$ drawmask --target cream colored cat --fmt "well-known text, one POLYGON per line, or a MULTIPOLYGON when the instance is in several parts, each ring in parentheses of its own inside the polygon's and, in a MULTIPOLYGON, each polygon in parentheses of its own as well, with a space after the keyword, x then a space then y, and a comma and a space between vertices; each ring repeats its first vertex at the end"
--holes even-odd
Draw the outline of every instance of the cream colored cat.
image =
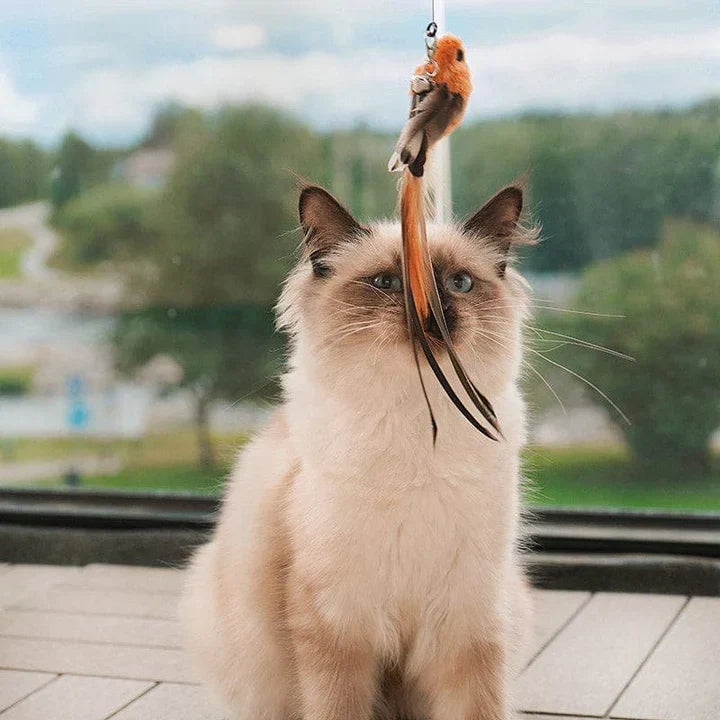
POLYGON ((517 385, 521 359, 521 321, 527 311, 526 284, 507 263, 511 245, 536 237, 518 226, 523 194, 517 186, 503 189, 462 226, 429 226, 432 256, 454 341, 471 377, 493 404, 505 437, 497 443, 482 436, 450 404, 425 365, 423 370, 439 429, 435 448, 408 338, 400 277, 400 233, 397 225, 381 223, 364 228, 324 189, 306 186, 300 196, 300 220, 306 236, 306 255, 289 277, 279 303, 279 326, 291 335, 290 367, 283 380, 285 400, 269 425, 242 451, 230 482, 214 538, 196 553, 190 569, 183 607, 190 647, 234 720, 367 720, 371 717, 443 720, 506 720, 512 716, 510 680, 519 663, 530 614, 529 595, 518 548, 521 539, 519 451, 525 439, 525 410, 517 385))

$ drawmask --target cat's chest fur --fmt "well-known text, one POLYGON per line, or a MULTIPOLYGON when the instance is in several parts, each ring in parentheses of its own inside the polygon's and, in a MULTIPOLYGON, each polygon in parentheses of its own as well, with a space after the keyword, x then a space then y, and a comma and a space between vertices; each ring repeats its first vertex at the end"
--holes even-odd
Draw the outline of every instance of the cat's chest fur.
MULTIPOLYGON (((316 403, 313 411, 290 419, 294 445, 301 461, 289 503, 299 569, 315 586, 328 619, 365 616, 367 625, 387 643, 398 644, 411 623, 439 620, 450 605, 495 602, 495 578, 500 575, 516 531, 518 497, 516 436, 497 444, 487 440, 450 412, 440 414, 438 444, 433 448, 421 406, 410 423, 401 416, 362 414, 359 420, 342 421, 336 409, 316 403), (403 631, 394 619, 404 618, 403 631)), ((523 412, 509 397, 497 406, 505 414, 523 412)))

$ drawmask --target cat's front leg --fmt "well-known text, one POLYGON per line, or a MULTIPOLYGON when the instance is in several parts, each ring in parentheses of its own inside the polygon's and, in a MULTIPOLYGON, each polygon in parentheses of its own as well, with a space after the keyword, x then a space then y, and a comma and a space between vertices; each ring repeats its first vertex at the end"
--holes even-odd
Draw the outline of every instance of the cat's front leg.
POLYGON ((305 586, 294 593, 290 604, 290 630, 294 652, 301 699, 303 720, 369 720, 374 699, 376 666, 373 649, 362 633, 347 627, 335 627, 322 617, 316 606, 312 591, 305 586))
POLYGON ((471 640, 462 642, 456 647, 448 649, 437 656, 434 663, 426 668, 421 675, 421 685, 430 700, 431 720, 510 720, 506 691, 506 679, 505 652, 501 642, 490 640, 471 640))

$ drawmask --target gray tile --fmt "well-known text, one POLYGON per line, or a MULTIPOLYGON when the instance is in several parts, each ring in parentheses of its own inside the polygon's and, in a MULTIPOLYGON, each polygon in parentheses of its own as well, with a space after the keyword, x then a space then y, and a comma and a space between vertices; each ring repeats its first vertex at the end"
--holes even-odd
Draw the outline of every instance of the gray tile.
POLYGON ((4 712, 0 714, 0 720, 89 720, 103 720, 135 699, 152 687, 152 683, 136 681, 94 677, 83 677, 66 675, 52 682, 4 712))
POLYGON ((0 614, 0 636, 73 640, 87 642, 97 642, 136 645, 148 647, 181 647, 181 633, 178 621, 162 619, 95 615, 91 617, 81 614, 27 610, 7 610, 0 614))
POLYGON ((222 720, 224 714, 217 710, 215 705, 204 688, 196 686, 178 685, 165 683, 157 686, 117 714, 113 716, 112 720, 222 720))
POLYGON ((74 613, 161 618, 176 619, 178 598, 174 595, 148 592, 128 591, 113 589, 97 589, 77 587, 56 586, 47 592, 28 596, 11 606, 16 608, 74 613))
POLYGON ((598 593, 540 654, 523 673, 519 681, 518 696, 520 707, 524 711, 540 713, 601 716, 607 711, 685 602, 684 597, 674 596, 598 593))
POLYGON ((47 589, 64 580, 68 580, 80 574, 80 568, 76 567, 37 565, 13 565, 2 574, 0 585, 0 607, 6 607, 15 604, 35 595, 44 593, 47 589))
POLYGON ((176 649, 134 647, 47 640, 0 637, 0 667, 16 669, 133 679, 190 683, 197 681, 184 652, 176 649))
POLYGON ((720 716, 720 598, 694 597, 688 605, 612 710, 611 716, 622 718, 662 718, 666 720, 718 720, 720 716))
POLYGON ((519 718, 519 720, 588 720, 587 716, 583 717, 578 716, 558 715, 534 714, 522 714, 519 718))
POLYGON ((181 569, 161 568, 153 568, 133 566, 97 564, 91 564, 84 568, 78 578, 73 580, 71 584, 82 584, 88 587, 127 590, 136 590, 144 592, 155 592, 175 594, 179 594, 183 584, 184 574, 181 569))
POLYGON ((12 670, 0 670, 0 711, 3 710, 52 680, 56 676, 52 674, 36 672, 27 672, 12 670))
POLYGON ((534 635, 532 647, 529 657, 534 657, 557 633, 590 597, 590 593, 578 591, 535 590, 533 594, 534 598, 534 635))

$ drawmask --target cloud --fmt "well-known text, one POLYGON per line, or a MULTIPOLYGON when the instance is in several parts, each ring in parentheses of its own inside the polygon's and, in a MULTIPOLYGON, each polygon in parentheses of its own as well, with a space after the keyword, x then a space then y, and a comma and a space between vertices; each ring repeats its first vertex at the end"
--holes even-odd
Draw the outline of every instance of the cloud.
POLYGON ((265 45, 267 38, 265 28, 259 25, 247 24, 238 25, 220 26, 215 29, 212 36, 213 45, 217 48, 223 50, 228 50, 239 51, 256 49, 265 45))
POLYGON ((529 107, 576 109, 607 109, 637 105, 676 105, 718 93, 717 78, 720 74, 720 28, 683 35, 662 35, 613 39, 587 35, 551 34, 495 46, 469 48, 468 53, 476 82, 476 90, 473 106, 482 103, 480 112, 510 112, 529 107))
MULTIPOLYGON (((310 117, 321 106, 324 117, 347 122, 366 113, 374 105, 382 107, 389 97, 402 98, 402 107, 406 104, 404 81, 413 58, 390 55, 380 60, 375 53, 363 52, 340 56, 319 51, 292 58, 274 52, 250 56, 209 56, 191 62, 164 64, 139 74, 130 71, 102 70, 88 74, 70 94, 68 101, 74 109, 68 122, 89 132, 101 127, 109 134, 128 127, 139 133, 146 122, 149 111, 163 101, 170 100, 210 109, 225 103, 249 101, 266 102, 310 117), (403 84, 397 84, 397 78, 403 78, 403 84)), ((315 117, 320 125, 324 118, 315 117)))
POLYGON ((80 43, 56 46, 52 51, 54 63, 62 67, 96 65, 107 62, 113 59, 114 54, 111 48, 106 45, 98 43, 80 43))
POLYGON ((24 96, 18 92, 9 73, 0 66, 0 132, 11 134, 27 134, 29 129, 33 127, 39 115, 39 102, 24 96))
MULTIPOLYGON (((381 127, 398 127, 407 108, 406 88, 408 72, 417 59, 415 54, 397 50, 380 53, 370 49, 335 53, 316 51, 290 56, 275 51, 207 56, 187 62, 165 63, 140 72, 108 69, 86 74, 66 99, 73 109, 67 121, 95 135, 100 127, 107 134, 142 132, 152 108, 169 99, 209 109, 228 102, 263 101, 297 113, 319 126, 348 125, 359 119, 381 127)), ((699 33, 611 39, 579 34, 543 34, 533 38, 468 48, 476 89, 469 112, 475 116, 504 114, 528 108, 595 109, 688 102, 717 92, 717 78, 720 73, 720 28, 699 33)), ((245 42, 253 33, 232 28, 245 42)), ((223 38, 229 43, 234 34, 229 31, 223 38)))

